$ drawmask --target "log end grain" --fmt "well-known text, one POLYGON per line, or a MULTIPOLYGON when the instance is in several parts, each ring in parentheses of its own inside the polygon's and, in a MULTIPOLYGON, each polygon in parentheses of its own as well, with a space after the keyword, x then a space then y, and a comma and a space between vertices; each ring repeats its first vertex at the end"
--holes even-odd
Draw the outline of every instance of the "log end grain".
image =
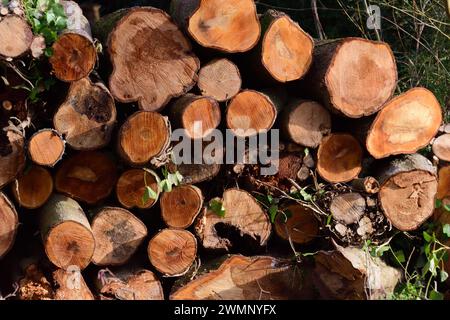
POLYGON ((25 145, 24 139, 22 135, 12 131, 1 131, 0 134, 0 188, 1 188, 15 179, 18 174, 22 171, 25 165, 26 157, 25 158, 24 143, 25 145))
POLYGON ((17 179, 15 183, 11 185, 12 192, 17 202, 23 207, 30 209, 35 209, 44 205, 51 195, 53 191, 53 177, 47 169, 37 166, 33 166, 28 169, 17 179))
POLYGON ((203 197, 199 188, 191 185, 183 185, 175 188, 170 192, 165 192, 162 194, 160 203, 161 209, 161 216, 168 227, 185 229, 189 227, 194 221, 198 214, 199 214, 203 204, 203 197))
POLYGON ((28 152, 33 162, 39 165, 45 166, 52 167, 61 160, 65 150, 65 142, 57 131, 50 129, 44 129, 35 133, 30 139, 28 145, 28 152))
POLYGON ((81 273, 77 269, 69 270, 57 269, 53 274, 53 279, 55 283, 57 288, 55 291, 54 300, 95 300, 94 296, 89 288, 86 284, 81 273))
POLYGON ((139 208, 143 209, 150 208, 156 203, 157 199, 149 199, 145 202, 143 202, 143 196, 145 192, 145 187, 148 186, 159 195, 159 189, 156 174, 153 174, 141 169, 131 169, 124 172, 119 178, 116 187, 116 192, 117 198, 121 205, 128 209, 135 208, 139 208))
POLYGON ((330 211, 334 219, 346 225, 357 223, 364 214, 366 209, 366 202, 364 198, 358 193, 345 193, 337 196, 332 199, 330 206, 330 211))
POLYGON ((434 154, 435 155, 441 160, 443 161, 450 162, 450 134, 448 133, 440 136, 433 141, 432 150, 434 154))
POLYGON ((0 248, 0 259, 5 255, 6 255, 13 245, 16 235, 19 224, 18 215, 13 204, 11 202, 4 194, 0 192, 0 248))
POLYGON ((0 55, 13 58, 18 57, 22 55, 30 49, 31 44, 33 40, 33 33, 30 26, 28 24, 24 19, 18 16, 14 15, 3 17, 0 21, 0 33, 2 36, 0 40, 0 55))
POLYGON ((316 218, 311 210, 300 205, 294 204, 282 209, 287 213, 287 218, 282 214, 278 214, 274 226, 274 230, 279 237, 285 240, 291 239, 293 243, 300 244, 305 244, 315 239, 319 233, 319 222, 316 218))
POLYGON ((438 176, 439 177, 438 182, 438 186, 437 199, 441 199, 442 200, 448 198, 449 201, 450 199, 450 166, 448 165, 439 169, 438 176))

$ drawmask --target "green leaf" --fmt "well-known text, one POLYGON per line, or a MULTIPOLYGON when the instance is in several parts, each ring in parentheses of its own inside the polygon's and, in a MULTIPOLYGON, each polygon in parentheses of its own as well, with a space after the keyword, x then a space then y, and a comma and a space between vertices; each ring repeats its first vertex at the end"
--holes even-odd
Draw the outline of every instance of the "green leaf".
POLYGON ((444 205, 443 208, 446 210, 444 211, 450 212, 450 205, 446 205, 448 204, 444 205))
POLYGON ((300 195, 303 197, 304 201, 311 201, 312 197, 313 196, 309 194, 305 191, 306 187, 300 190, 300 195))
POLYGON ((446 237, 450 237, 450 224, 444 224, 443 228, 443 232, 446 237))
POLYGON ((273 205, 269 208, 268 212, 270 217, 271 222, 274 223, 275 221, 275 219, 277 215, 278 210, 278 206, 277 205, 273 205))
POLYGON ((310 154, 309 148, 305 148, 304 151, 304 155, 307 156, 310 154))
POLYGON ((399 251, 395 251, 394 254, 399 263, 404 263, 406 261, 404 253, 402 250, 397 250, 399 251))
POLYGON ((427 242, 431 242, 432 238, 432 236, 425 231, 423 233, 424 240, 427 242))
MULTIPOLYGON (((390 250, 390 246, 386 244, 382 245, 376 248, 375 253, 376 256, 379 257, 383 256, 383 255, 385 252, 390 250)), ((403 257, 404 259, 404 254, 403 257)), ((403 252, 402 253, 403 255, 403 252)), ((401 255, 400 256, 401 258, 401 255)))
POLYGON ((429 294, 429 299, 434 300, 442 300, 444 299, 444 295, 441 293, 435 290, 432 290, 429 294))
POLYGON ((144 205, 151 199, 155 200, 157 198, 157 194, 153 189, 148 186, 146 186, 144 192, 144 196, 143 194, 142 201, 143 205, 144 205))
POLYGON ((440 272, 440 282, 442 282, 446 281, 448 277, 448 273, 446 271, 442 270, 440 272))
POLYGON ((440 199, 436 199, 435 202, 435 208, 440 208, 442 205, 442 200, 440 199))
POLYGON ((268 203, 271 204, 273 203, 273 198, 269 193, 267 196, 268 203))
POLYGON ((216 199, 212 199, 209 203, 208 208, 212 211, 217 215, 222 218, 225 217, 225 209, 222 202, 216 199))
POLYGON ((330 214, 327 216, 326 225, 327 226, 329 226, 331 222, 332 216, 332 214, 330 214))

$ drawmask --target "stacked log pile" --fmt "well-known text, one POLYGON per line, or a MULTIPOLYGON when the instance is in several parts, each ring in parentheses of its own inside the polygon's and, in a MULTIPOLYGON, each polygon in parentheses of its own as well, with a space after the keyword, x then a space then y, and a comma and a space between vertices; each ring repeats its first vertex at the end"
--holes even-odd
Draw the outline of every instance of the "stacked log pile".
POLYGON ((0 6, 0 64, 5 64, 4 83, 0 83, 0 261, 1 293, 6 295, 15 281, 19 283, 19 299, 297 299, 308 298, 367 299, 388 297, 400 279, 400 272, 377 258, 366 257, 362 248, 363 241, 387 239, 395 232, 417 230, 435 211, 435 199, 450 200, 450 125, 443 124, 441 106, 431 91, 418 87, 394 96, 398 75, 394 56, 388 44, 359 38, 316 41, 285 13, 271 9, 258 16, 254 0, 172 0, 170 12, 148 6, 121 9, 98 17, 86 14, 74 1, 61 1, 69 23, 52 44, 48 67, 60 85, 51 89, 44 107, 34 104, 16 87, 17 75, 11 68, 19 59, 25 63, 36 60, 33 47, 39 41, 24 14, 19 0, 17 8, 0 6), (208 140, 215 129, 249 139, 257 132, 279 130, 281 138, 278 172, 272 176, 259 174, 263 164, 177 163, 172 159, 174 129, 183 128, 190 140, 208 140), (293 253, 308 248, 319 252, 310 260, 292 259, 293 253), (24 258, 38 231, 41 245, 32 247, 35 259, 24 258), (431 144, 436 161, 417 152, 431 144), (307 187, 319 196, 314 202, 304 194, 307 187), (32 126, 21 125, 31 120, 32 126))

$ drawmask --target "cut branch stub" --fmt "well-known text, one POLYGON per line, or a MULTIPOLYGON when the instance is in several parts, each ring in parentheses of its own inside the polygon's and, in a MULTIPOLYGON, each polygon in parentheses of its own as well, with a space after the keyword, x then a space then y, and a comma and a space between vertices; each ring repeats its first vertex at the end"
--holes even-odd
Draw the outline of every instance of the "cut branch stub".
POLYGON ((228 59, 222 58, 213 60, 201 68, 198 75, 198 81, 197 85, 204 96, 210 96, 221 102, 226 101, 232 98, 240 91, 242 83, 241 76, 238 67, 228 59))
POLYGON ((434 140, 432 147, 433 152, 440 160, 450 162, 450 134, 447 133, 440 136, 434 140))
POLYGON ((65 142, 57 131, 52 129, 42 129, 34 134, 30 139, 28 145, 28 153, 30 157, 33 162, 39 165, 45 166, 52 167, 61 160, 65 151, 65 142))
POLYGON ((378 113, 369 131, 366 141, 366 145, 367 149, 372 156, 377 159, 393 155, 413 153, 426 146, 437 133, 442 121, 442 111, 439 103, 433 94, 428 90, 424 88, 413 88, 405 93, 394 98, 378 113))
POLYGON ((291 103, 284 108, 281 117, 280 124, 283 134, 291 140, 291 141, 304 146, 314 148, 318 147, 324 136, 328 135, 331 130, 331 117, 329 111, 317 102, 304 100, 299 100, 291 103))
POLYGON ((17 176, 24 168, 26 159, 25 155, 24 146, 24 139, 22 135, 17 133, 13 131, 5 131, 1 130, 0 133, 0 188, 4 187, 7 184, 14 180, 17 176))
POLYGON ((376 113, 393 94, 397 84, 397 70, 394 56, 388 44, 381 42, 376 42, 360 38, 345 38, 337 40, 318 42, 314 50, 313 63, 308 74, 304 79, 303 83, 308 91, 325 106, 336 112, 351 118, 358 118, 376 113))
POLYGON ((116 183, 117 175, 117 171, 116 164, 104 153, 93 151, 80 152, 69 158, 63 161, 56 174, 55 179, 55 187, 57 191, 68 195, 77 200, 85 202, 89 204, 94 204, 105 198, 110 194, 116 183))
POLYGON ((357 140, 352 136, 348 134, 332 134, 323 139, 318 150, 318 157, 317 170, 321 177, 331 183, 348 182, 358 176, 362 168, 362 150, 357 140))
POLYGON ((30 209, 38 208, 45 204, 53 192, 53 178, 49 171, 45 168, 33 165, 33 166, 25 171, 11 186, 12 192, 17 202, 23 207, 30 209))
POLYGON ((129 209, 134 208, 147 209, 152 207, 157 201, 159 194, 159 188, 158 186, 157 175, 152 171, 140 169, 131 169, 124 172, 119 178, 116 187, 116 192, 117 198, 121 205, 129 209), (157 198, 153 199, 149 198, 144 204, 143 199, 143 195, 144 195, 146 186, 150 187, 153 191, 157 193, 157 198))
POLYGON ((195 227, 198 236, 204 248, 209 249, 229 250, 233 247, 241 247, 242 243, 232 242, 236 239, 226 238, 232 234, 232 230, 237 230, 241 239, 245 237, 251 240, 251 244, 258 246, 265 246, 269 238, 272 228, 268 216, 261 207, 255 198, 245 191, 237 189, 228 189, 224 191, 222 204, 225 210, 225 217, 220 217, 214 212, 210 210, 206 210, 200 215, 195 227), (218 232, 218 228, 223 229, 222 232, 218 232), (225 229, 231 230, 228 234, 225 229))
POLYGON ((8 253, 14 243, 19 223, 18 215, 14 206, 10 200, 0 191, 0 247, 0 259, 8 253))
POLYGON ((166 276, 172 277, 176 276, 180 276, 186 273, 195 260, 197 252, 197 242, 194 235, 188 231, 175 229, 163 229, 150 240, 147 251, 151 264, 160 272, 166 276))
POLYGON ((438 186, 437 199, 441 199, 441 200, 445 199, 450 200, 450 166, 448 165, 439 169, 438 178, 439 176, 438 183, 439 181, 438 186))
POLYGON ((104 207, 97 213, 92 222, 92 230, 96 244, 94 254, 91 261, 98 266, 121 265, 128 261, 138 248, 147 235, 147 229, 144 223, 127 210, 117 207, 104 207))
POLYGON ((286 214, 286 215, 279 213, 276 218, 274 226, 274 230, 278 236, 285 240, 291 239, 293 243, 300 244, 305 244, 315 239, 319 233, 319 222, 316 218, 311 210, 299 204, 293 204, 282 209, 286 214))
MULTIPOLYGON (((150 111, 159 111, 168 103, 171 98, 179 96, 190 90, 195 84, 197 80, 197 72, 200 66, 198 58, 191 51, 191 46, 188 40, 164 11, 150 7, 129 9, 109 33, 108 50, 114 69, 109 80, 109 87, 113 96, 121 102, 131 102, 138 101, 140 109, 150 111)), ((113 16, 104 16, 104 23, 113 16)))
POLYGON ((163 156, 170 143, 170 135, 171 133, 170 124, 167 118, 155 112, 143 111, 138 111, 128 118, 126 122, 120 127, 118 142, 118 152, 121 157, 130 164, 138 166, 146 164, 156 158, 163 156))
POLYGON ((366 207, 366 202, 364 198, 358 193, 345 193, 337 196, 332 199, 330 206, 330 212, 334 219, 347 225, 353 224, 358 222, 360 218, 364 215, 366 207))
POLYGON ((100 83, 92 83, 89 78, 84 78, 71 84, 66 100, 58 109, 53 118, 53 123, 56 130, 64 135, 68 144, 74 149, 79 150, 91 150, 101 148, 109 143, 116 119, 116 110, 114 100, 105 86, 100 83))
POLYGON ((95 247, 95 240, 89 223, 80 205, 74 200, 62 195, 56 194, 50 198, 46 205, 41 209, 40 220, 40 230, 44 244, 46 254, 51 262, 60 268, 65 269, 71 266, 77 266, 82 270, 91 262, 95 247))
POLYGON ((161 202, 160 202, 162 218, 167 225, 172 228, 179 228, 184 229, 189 227, 193 222, 197 216, 199 214, 203 204, 203 197, 200 189, 192 185, 183 185, 175 188, 170 192, 164 192, 161 197, 161 202))
POLYGON ((418 154, 412 154, 399 157, 386 162, 379 170, 378 175, 381 186, 378 195, 382 210, 386 216, 396 228, 402 231, 408 231, 416 229, 431 216, 434 210, 436 196, 438 185, 436 174, 436 169, 428 159, 418 154))
POLYGON ((285 13, 273 10, 269 10, 261 17, 261 25, 264 35, 262 38, 260 58, 263 66, 274 79, 280 82, 286 82, 300 79, 308 70, 312 62, 314 43, 312 37, 308 34, 295 22, 285 13))
POLYGON ((0 23, 0 55, 6 57, 15 58, 20 56, 27 52, 30 48, 31 44, 33 40, 33 34, 31 28, 28 24, 25 19, 15 15, 9 15, 1 18, 0 23))

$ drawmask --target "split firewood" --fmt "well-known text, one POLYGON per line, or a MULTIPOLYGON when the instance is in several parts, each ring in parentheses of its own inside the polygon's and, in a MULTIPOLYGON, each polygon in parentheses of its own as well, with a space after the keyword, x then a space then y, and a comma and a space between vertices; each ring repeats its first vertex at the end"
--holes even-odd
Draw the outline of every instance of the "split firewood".
POLYGON ((1 18, 0 23, 0 33, 2 36, 0 39, 0 56, 3 56, 7 58, 14 58, 19 57, 23 55, 28 52, 32 43, 33 39, 33 33, 31 28, 27 22, 24 18, 17 15, 8 15, 1 18))
POLYGON ((0 249, 0 259, 5 256, 12 247, 14 243, 19 223, 18 215, 14 206, 12 202, 8 199, 6 195, 0 192, 0 249))
POLYGON ((437 156, 440 160, 448 162, 450 162, 450 134, 448 133, 440 136, 434 140, 432 146, 432 150, 435 156, 437 156))
POLYGON ((164 157, 166 151, 169 146, 171 131, 170 124, 167 118, 155 112, 143 111, 139 111, 130 116, 124 124, 120 127, 117 149, 120 156, 131 165, 136 166, 142 166, 155 161, 160 157, 164 157))
POLYGON ((194 262, 197 254, 197 242, 195 236, 191 233, 189 231, 176 229, 163 229, 150 240, 147 251, 150 262, 155 268, 165 276, 170 277, 180 276, 186 273, 194 262))
POLYGON ((364 198, 358 193, 345 193, 337 196, 332 199, 330 206, 330 211, 334 219, 346 225, 357 223, 364 214, 366 209, 366 202, 364 198))
POLYGON ((92 293, 89 288, 86 284, 80 271, 76 269, 67 270, 59 269, 53 272, 53 279, 56 286, 54 298, 56 300, 93 300, 95 299, 92 293))
POLYGON ((177 228, 186 229, 192 224, 202 208, 203 204, 203 196, 201 190, 195 186, 191 185, 182 185, 174 188, 172 191, 162 193, 160 204, 161 210, 161 215, 166 225, 172 228, 177 228))
POLYGON ((40 231, 43 241, 46 254, 50 261, 55 265, 60 268, 66 269, 70 267, 77 267, 82 270, 89 264, 94 253, 95 245, 95 240, 88 220, 82 209, 76 201, 63 195, 55 194, 49 200, 45 206, 41 209, 40 220, 40 231))
POLYGON ((63 0, 61 3, 67 18, 67 28, 57 39, 52 46, 53 53, 49 60, 52 66, 53 71, 55 75, 59 80, 69 82, 76 81, 86 77, 91 73, 95 66, 97 58, 96 49, 92 38, 90 25, 78 4, 74 1, 67 1, 63 0))
POLYGON ((65 136, 66 141, 73 149, 80 150, 91 150, 103 147, 109 143, 112 134, 116 119, 116 110, 114 100, 110 94, 108 89, 100 82, 94 83, 87 77, 78 81, 72 82, 65 102, 59 107, 54 116, 53 123, 56 130, 65 136))
POLYGON ((116 184, 117 176, 117 170, 116 165, 107 154, 95 151, 85 151, 77 153, 69 158, 65 159, 57 170, 55 178, 55 189, 59 192, 63 193, 77 200, 91 204, 95 204, 109 196, 116 184))
POLYGON ((227 53, 245 52, 253 48, 257 43, 260 36, 261 28, 258 20, 256 8, 254 0, 231 0, 227 1, 215 0, 208 1, 190 0, 172 0, 171 6, 172 16, 179 25, 186 29, 193 39, 203 47, 215 49, 227 53))
POLYGON ((274 229, 277 235, 284 240, 290 240, 296 244, 305 244, 315 239, 319 234, 320 225, 318 220, 310 209, 298 204, 293 204, 283 208, 284 214, 278 214, 275 220, 274 229))
POLYGON ((241 89, 242 82, 240 73, 238 67, 231 61, 224 58, 212 60, 201 68, 198 75, 198 81, 197 85, 203 95, 212 97, 220 102, 226 101, 234 97, 241 89))
POLYGON ((43 166, 54 167, 62 158, 65 151, 65 142, 61 136, 56 130, 50 129, 42 129, 34 134, 29 140, 28 145, 28 153, 32 161, 37 164, 43 166))
POLYGON ((159 111, 168 103, 171 98, 179 96, 187 92, 196 84, 199 67, 199 60, 191 51, 190 43, 179 29, 164 11, 150 7, 135 8, 121 10, 103 17, 97 22, 94 33, 105 43, 113 66, 113 70, 109 82, 109 87, 114 98, 121 102, 138 102, 140 109, 150 111, 159 111))
POLYGON ((151 208, 155 204, 158 199, 159 194, 158 177, 156 173, 150 170, 136 169, 131 169, 126 171, 120 176, 116 185, 116 194, 118 200, 122 206, 128 209, 136 208, 145 209, 151 208), (156 199, 148 198, 150 199, 143 199, 143 194, 144 196, 146 186, 150 187, 156 194, 156 199))
POLYGON ((0 129, 0 189, 15 179, 23 169, 25 164, 24 137, 20 134, 16 132, 11 130, 5 131, 0 129))
POLYGON ((51 195, 53 191, 53 178, 49 171, 42 167, 33 165, 31 168, 25 170, 23 174, 10 186, 15 199, 22 207, 30 209, 35 209, 44 205, 51 195))
POLYGON ((371 176, 366 176, 368 177, 361 178, 357 178, 351 181, 351 187, 357 191, 364 192, 370 194, 375 194, 379 192, 380 187, 379 183, 375 178, 371 176))
POLYGON ((225 211, 225 215, 221 217, 215 212, 211 210, 204 210, 198 219, 195 226, 196 232, 204 248, 209 249, 229 250, 237 246, 242 247, 245 239, 245 244, 255 245, 258 247, 266 245, 271 233, 271 226, 269 218, 255 198, 245 191, 237 189, 227 189, 223 194, 223 199, 220 201, 225 211))
POLYGON ((433 214, 438 185, 436 169, 428 159, 419 154, 411 154, 402 156, 386 161, 378 170, 377 175, 380 182, 380 190, 378 194, 380 205, 385 215, 396 228, 403 231, 415 230, 433 214))
POLYGON ((358 118, 376 113, 393 95, 397 82, 397 70, 394 56, 388 44, 359 38, 345 38, 337 40, 325 41, 316 43, 313 58, 313 63, 308 74, 304 78, 302 83, 306 91, 325 106, 338 113, 351 118, 358 118))
POLYGON ((442 110, 440 104, 432 93, 426 89, 422 88, 413 88, 405 93, 396 97, 387 103, 385 107, 378 113, 369 130, 366 141, 366 145, 367 149, 372 156, 377 159, 393 155, 413 153, 428 145, 431 140, 437 133, 442 121, 442 110))
POLYGON ((317 159, 318 157, 317 168, 318 172, 322 178, 332 183, 347 182, 357 177, 362 168, 362 148, 356 139, 352 136, 348 134, 331 134, 323 139, 318 150, 317 159))

